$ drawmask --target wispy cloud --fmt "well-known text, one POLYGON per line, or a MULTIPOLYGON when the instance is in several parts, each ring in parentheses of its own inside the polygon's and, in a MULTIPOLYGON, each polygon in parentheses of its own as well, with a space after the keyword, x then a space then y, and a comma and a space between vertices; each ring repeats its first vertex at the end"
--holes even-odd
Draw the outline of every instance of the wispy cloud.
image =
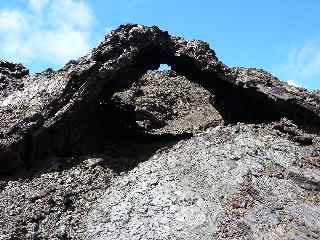
POLYGON ((39 62, 44 61, 56 65, 62 64, 73 58, 76 58, 88 52, 91 46, 90 41, 92 25, 94 20, 94 16, 90 8, 85 1, 79 0, 28 0, 28 6, 24 9, 0 9, 0 56, 12 61, 19 62, 39 62))
POLYGON ((310 42, 299 48, 292 49, 288 54, 287 63, 283 65, 280 71, 282 76, 285 76, 287 80, 290 79, 291 83, 295 83, 296 85, 309 86, 320 87, 320 42, 310 42))
POLYGON ((300 85, 293 80, 287 80, 287 83, 290 85, 297 87, 302 87, 300 85))

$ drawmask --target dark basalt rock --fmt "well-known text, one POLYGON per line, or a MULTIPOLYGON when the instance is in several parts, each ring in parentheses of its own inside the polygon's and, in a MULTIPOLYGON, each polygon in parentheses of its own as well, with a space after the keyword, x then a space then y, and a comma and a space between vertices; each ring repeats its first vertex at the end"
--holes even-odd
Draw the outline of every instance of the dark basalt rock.
POLYGON ((75 61, 71 61, 62 69, 56 72, 51 70, 32 76, 26 75, 27 71, 20 65, 2 64, 6 77, 14 78, 12 83, 17 82, 23 77, 23 84, 16 87, 5 87, 7 93, 1 93, 4 97, 0 105, 0 159, 1 171, 8 171, 30 165, 51 155, 63 156, 78 153, 78 151, 96 151, 97 144, 104 144, 104 139, 108 137, 112 138, 113 134, 108 123, 118 122, 123 115, 111 114, 110 109, 101 108, 101 102, 111 98, 113 94, 129 87, 136 81, 148 70, 157 69, 161 63, 167 63, 178 75, 183 75, 191 81, 199 84, 215 95, 215 107, 220 113, 226 123, 247 122, 267 122, 286 117, 300 125, 308 127, 315 131, 319 130, 319 94, 315 94, 286 85, 264 71, 253 69, 237 69, 229 68, 221 63, 207 43, 198 40, 188 41, 177 37, 173 37, 156 27, 149 27, 133 24, 123 25, 110 33, 100 45, 86 56, 75 61), (95 139, 96 145, 92 144, 92 139, 95 139))

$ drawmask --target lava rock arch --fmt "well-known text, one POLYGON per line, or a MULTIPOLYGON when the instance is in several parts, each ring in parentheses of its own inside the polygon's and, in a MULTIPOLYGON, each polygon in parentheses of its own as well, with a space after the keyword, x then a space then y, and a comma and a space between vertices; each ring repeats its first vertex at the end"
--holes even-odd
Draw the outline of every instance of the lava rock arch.
MULTIPOLYGON (((42 73, 31 76, 18 77, 23 83, 23 87, 7 94, 0 104, 0 162, 1 172, 10 171, 33 163, 52 153, 66 152, 74 153, 71 148, 80 136, 92 132, 97 133, 100 126, 125 119, 125 124, 129 127, 134 119, 130 119, 130 115, 112 114, 108 111, 101 110, 100 102, 104 99, 108 99, 116 92, 128 87, 147 71, 156 69, 163 63, 167 64, 177 73, 186 77, 191 81, 198 83, 214 94, 216 99, 216 107, 223 116, 226 123, 247 122, 270 122, 284 117, 288 117, 300 124, 311 125, 318 130, 319 124, 319 94, 313 94, 292 88, 265 72, 257 69, 230 68, 219 61, 214 52, 207 43, 198 40, 188 41, 178 37, 174 37, 156 27, 147 27, 135 24, 126 24, 111 32, 100 45, 85 56, 75 61, 70 61, 63 69, 56 71, 49 69, 42 73)), ((93 136, 99 139, 108 136, 109 132, 100 131, 101 136, 93 136)), ((76 144, 79 149, 86 149, 80 144, 76 144)), ((10 91, 5 87, 3 93, 10 91)))

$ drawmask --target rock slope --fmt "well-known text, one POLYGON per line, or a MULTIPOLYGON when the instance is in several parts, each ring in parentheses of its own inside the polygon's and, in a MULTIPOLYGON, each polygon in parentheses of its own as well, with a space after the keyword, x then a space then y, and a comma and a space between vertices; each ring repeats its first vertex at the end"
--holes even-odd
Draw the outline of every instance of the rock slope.
POLYGON ((67 159, 53 160, 50 165, 26 178, 8 179, 1 182, 0 222, 1 230, 0 239, 230 239, 318 239, 320 235, 320 157, 320 138, 314 134, 312 145, 305 146, 293 141, 290 134, 278 130, 280 126, 289 129, 296 129, 290 122, 284 121, 279 123, 251 125, 241 124, 211 128, 187 140, 182 140, 171 147, 162 148, 153 153, 149 159, 130 171, 116 172, 110 161, 123 161, 123 153, 78 159, 67 159))
MULTIPOLYGON (((228 127, 217 127, 209 130, 189 140, 182 141, 169 150, 155 155, 148 161, 140 165, 125 176, 117 178, 101 199, 95 208, 89 215, 88 234, 87 239, 232 239, 320 239, 320 169, 308 161, 319 152, 310 147, 303 147, 289 141, 285 136, 274 130, 269 126, 236 125, 228 127)), ((316 161, 320 160, 319 156, 316 161)))
POLYGON ((320 239, 320 138, 320 92, 312 92, 286 84, 263 70, 251 68, 231 68, 221 63, 207 43, 197 40, 189 41, 172 36, 156 27, 126 24, 111 32, 100 45, 84 57, 69 62, 59 71, 48 70, 32 76, 22 65, 0 61, 0 240, 19 239, 320 239), (154 71, 163 63, 170 65, 171 71, 154 71))

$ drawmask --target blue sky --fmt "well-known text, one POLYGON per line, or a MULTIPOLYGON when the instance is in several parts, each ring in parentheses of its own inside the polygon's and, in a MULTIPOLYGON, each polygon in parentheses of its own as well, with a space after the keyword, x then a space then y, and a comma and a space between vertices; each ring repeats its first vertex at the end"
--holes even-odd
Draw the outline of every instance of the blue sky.
POLYGON ((11 0, 0 2, 0 56, 11 61, 21 62, 34 72, 38 72, 48 67, 59 68, 70 59, 82 56, 99 43, 107 32, 121 24, 131 22, 149 25, 157 25, 175 35, 183 36, 188 39, 199 39, 207 41, 224 63, 230 66, 237 66, 256 67, 265 69, 283 80, 311 89, 320 89, 320 1, 316 0, 295 1, 289 0, 270 0, 266 1, 240 0, 219 1, 215 0, 192 1, 186 0, 182 1, 166 0, 159 1, 151 0, 120 0, 114 1, 100 0, 11 0))

